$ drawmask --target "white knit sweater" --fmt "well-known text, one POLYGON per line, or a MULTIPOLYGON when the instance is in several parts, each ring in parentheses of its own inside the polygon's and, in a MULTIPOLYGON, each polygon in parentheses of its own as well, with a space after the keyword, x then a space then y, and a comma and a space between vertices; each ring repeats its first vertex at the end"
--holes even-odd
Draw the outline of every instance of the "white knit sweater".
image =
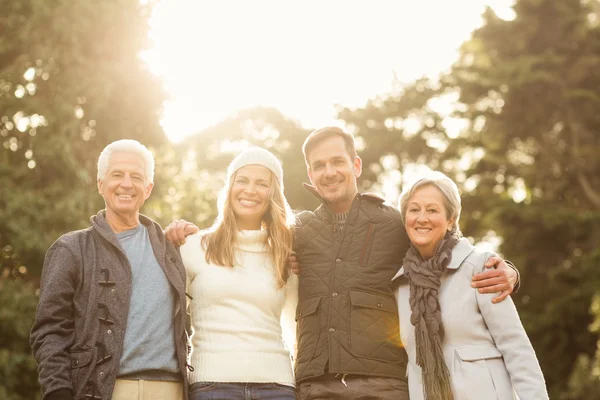
POLYGON ((205 253, 201 246, 201 234, 190 235, 180 250, 187 273, 188 290, 193 299, 190 304, 194 334, 192 338, 193 349, 191 364, 194 369, 190 374, 190 383, 201 382, 270 382, 295 385, 289 349, 293 349, 295 342, 295 311, 297 303, 298 278, 292 273, 285 288, 277 289, 272 260, 266 244, 267 231, 238 231, 235 255, 236 262, 233 268, 213 265, 205 262, 205 253))

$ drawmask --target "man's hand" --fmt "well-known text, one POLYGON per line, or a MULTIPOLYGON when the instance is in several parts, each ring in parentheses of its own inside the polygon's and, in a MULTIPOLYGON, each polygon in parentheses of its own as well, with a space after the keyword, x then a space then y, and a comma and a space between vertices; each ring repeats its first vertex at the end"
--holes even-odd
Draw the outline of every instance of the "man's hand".
POLYGON ((167 240, 176 246, 180 246, 184 244, 186 240, 186 236, 198 232, 199 228, 194 224, 190 222, 183 220, 175 220, 168 225, 164 231, 167 240))
POLYGON ((299 275, 300 273, 300 266, 298 262, 297 258, 295 255, 291 255, 288 259, 288 266, 294 274, 299 275))
POLYGON ((480 293, 491 293, 500 292, 500 294, 491 301, 494 303, 498 303, 502 301, 513 292, 514 287, 517 281, 517 274, 515 270, 508 266, 504 260, 499 257, 495 256, 489 258, 485 265, 488 270, 473 276, 471 286, 478 289, 480 293))

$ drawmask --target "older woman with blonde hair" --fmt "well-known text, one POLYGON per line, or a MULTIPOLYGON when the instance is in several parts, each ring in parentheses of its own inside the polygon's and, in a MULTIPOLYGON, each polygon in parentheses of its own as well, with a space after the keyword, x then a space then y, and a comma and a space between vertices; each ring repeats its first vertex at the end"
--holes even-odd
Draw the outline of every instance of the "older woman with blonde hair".
POLYGON ((273 154, 263 148, 253 147, 242 152, 229 165, 226 183, 219 197, 217 219, 211 228, 189 236, 180 251, 186 269, 191 300, 191 312, 193 328, 190 382, 190 400, 215 399, 295 399, 294 379, 290 354, 295 336, 294 312, 297 302, 297 277, 289 272, 286 263, 292 251, 292 233, 290 228, 294 218, 283 192, 283 170, 280 162, 273 154))
POLYGON ((471 276, 484 270, 484 264, 493 253, 477 251, 461 234, 458 223, 461 211, 460 195, 456 184, 441 172, 432 172, 409 186, 400 196, 400 210, 411 244, 400 270, 394 278, 398 286, 396 293, 399 313, 401 338, 408 354, 408 367, 409 391, 411 400, 515 399, 515 393, 522 399, 548 399, 544 379, 533 348, 523 327, 512 299, 494 304, 491 300, 495 293, 483 294, 471 288, 471 276))

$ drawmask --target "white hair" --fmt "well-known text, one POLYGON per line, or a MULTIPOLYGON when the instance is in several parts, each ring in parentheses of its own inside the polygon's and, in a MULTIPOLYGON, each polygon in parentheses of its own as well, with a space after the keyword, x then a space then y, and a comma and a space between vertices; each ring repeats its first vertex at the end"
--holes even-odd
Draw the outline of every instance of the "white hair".
POLYGON ((144 161, 145 165, 145 174, 147 183, 154 183, 154 170, 155 164, 153 155, 148 148, 136 140, 128 139, 121 139, 113 142, 106 146, 101 153, 98 159, 98 166, 97 179, 104 179, 109 168, 111 158, 113 154, 129 152, 140 155, 144 161))
POLYGON ((444 204, 447 220, 454 218, 454 222, 451 228, 460 234, 459 221, 461 210, 461 200, 459 190, 454 181, 440 171, 431 171, 407 187, 400 196, 399 206, 403 223, 405 220, 409 200, 418 188, 429 185, 435 187, 440 191, 444 198, 444 204))

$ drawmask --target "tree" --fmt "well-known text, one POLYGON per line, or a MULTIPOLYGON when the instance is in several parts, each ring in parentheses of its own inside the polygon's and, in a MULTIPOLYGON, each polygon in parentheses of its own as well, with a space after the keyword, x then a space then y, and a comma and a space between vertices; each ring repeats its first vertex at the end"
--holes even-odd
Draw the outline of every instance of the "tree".
POLYGON ((10 400, 40 398, 35 365, 29 348, 28 339, 37 301, 34 282, 39 276, 45 251, 61 234, 88 225, 87 218, 103 206, 96 189, 96 160, 102 148, 111 141, 122 138, 132 138, 154 147, 163 146, 168 142, 157 120, 165 97, 158 80, 150 74, 139 54, 147 45, 147 21, 150 6, 141 6, 136 1, 84 2, 69 0, 11 0, 3 1, 0 16, 0 174, 0 246, 3 256, 0 262, 0 398, 10 400))
POLYGON ((127 0, 95 3, 61 0, 49 3, 41 0, 6 1, 0 26, 10 33, 0 36, 0 133, 3 143, 0 153, 0 185, 3 189, 0 198, 0 246, 12 244, 25 263, 38 273, 44 251, 62 233, 86 225, 88 217, 101 207, 101 200, 95 190, 95 163, 101 149, 111 141, 121 138, 133 138, 151 146, 163 145, 167 140, 158 123, 158 117, 165 97, 158 80, 150 74, 139 54, 147 45, 147 20, 149 8, 127 0))
POLYGON ((24 268, 10 247, 6 246, 0 253, 0 398, 7 400, 25 400, 42 397, 37 380, 37 365, 31 354, 29 343, 29 333, 31 328, 38 299, 33 284, 24 280, 24 268))

